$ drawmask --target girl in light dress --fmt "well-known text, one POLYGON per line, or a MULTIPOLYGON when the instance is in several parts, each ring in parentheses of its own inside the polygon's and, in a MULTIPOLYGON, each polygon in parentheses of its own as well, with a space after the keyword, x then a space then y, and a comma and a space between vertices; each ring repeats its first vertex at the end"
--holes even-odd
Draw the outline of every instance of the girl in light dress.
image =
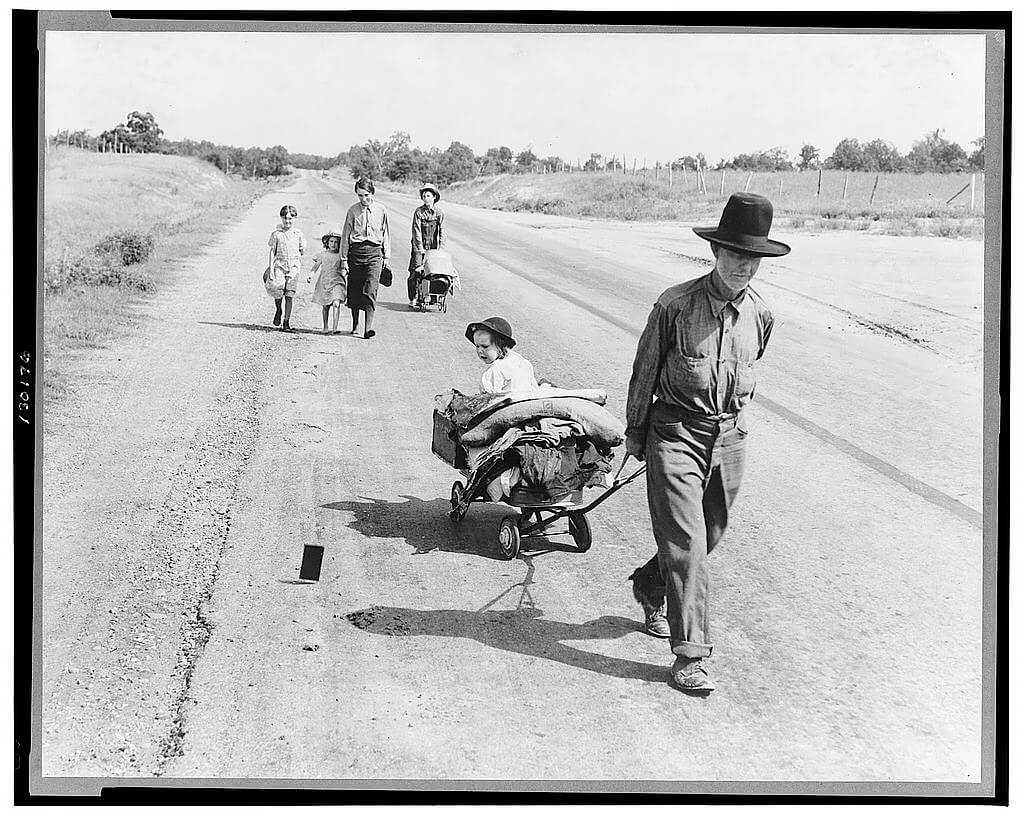
MULTIPOLYGON (((480 322, 469 323, 464 336, 476 346, 476 354, 487 366, 481 377, 481 392, 493 393, 532 390, 540 387, 532 363, 513 349, 516 343, 509 322, 501 317, 492 317, 480 322)), ((550 385, 545 379, 543 385, 550 385)))
POLYGON ((307 284, 311 281, 313 274, 319 271, 312 298, 313 302, 322 306, 323 324, 323 333, 328 335, 328 321, 333 309, 333 327, 331 334, 342 334, 338 328, 341 306, 345 301, 347 293, 347 281, 341 266, 340 248, 342 237, 340 232, 332 231, 321 237, 325 250, 316 256, 314 263, 307 278, 307 284))

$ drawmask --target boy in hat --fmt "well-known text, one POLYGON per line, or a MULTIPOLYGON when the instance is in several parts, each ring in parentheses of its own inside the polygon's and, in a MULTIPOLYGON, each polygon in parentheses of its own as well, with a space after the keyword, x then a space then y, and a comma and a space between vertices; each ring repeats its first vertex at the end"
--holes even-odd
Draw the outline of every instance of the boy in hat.
POLYGON ((444 213, 435 206, 440 198, 440 193, 434 185, 427 183, 420 190, 420 197, 423 202, 414 212, 412 222, 412 244, 407 285, 410 307, 415 305, 424 265, 424 257, 427 250, 437 249, 445 246, 447 236, 444 223, 444 213))
POLYGON ((709 570, 707 557, 726 529, 730 507, 738 491, 743 471, 747 429, 742 410, 755 394, 754 362, 763 356, 773 325, 773 316, 762 298, 749 285, 763 257, 784 256, 791 248, 768 238, 773 212, 769 199, 753 194, 735 193, 728 200, 717 228, 693 228, 695 233, 710 242, 716 264, 709 274, 671 287, 658 297, 639 342, 628 392, 626 452, 647 463, 648 502, 658 554, 631 575, 634 596, 644 609, 646 633, 669 640, 675 658, 670 682, 685 693, 707 694, 714 688, 705 663, 712 651, 708 606, 709 570))

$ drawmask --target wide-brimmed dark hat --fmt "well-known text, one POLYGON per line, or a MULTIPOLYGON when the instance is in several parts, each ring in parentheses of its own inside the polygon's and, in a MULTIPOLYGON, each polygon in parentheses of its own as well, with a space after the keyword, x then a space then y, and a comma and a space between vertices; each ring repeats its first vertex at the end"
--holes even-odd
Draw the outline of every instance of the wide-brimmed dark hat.
POLYGON ((422 192, 429 191, 433 193, 435 198, 435 202, 439 201, 441 197, 439 191, 433 184, 427 183, 422 186, 419 192, 420 197, 422 197, 422 192))
POLYGON ((706 240, 745 254, 759 256, 781 256, 790 252, 791 248, 786 244, 767 238, 773 220, 773 206, 767 198, 756 194, 744 193, 733 193, 726 204, 718 227, 692 228, 697 235, 706 240))
POLYGON ((474 343, 473 336, 476 331, 481 330, 488 330, 502 337, 506 342, 509 349, 517 343, 512 335, 512 328, 508 321, 500 317, 491 317, 483 321, 470 323, 467 327, 465 335, 470 342, 474 343))

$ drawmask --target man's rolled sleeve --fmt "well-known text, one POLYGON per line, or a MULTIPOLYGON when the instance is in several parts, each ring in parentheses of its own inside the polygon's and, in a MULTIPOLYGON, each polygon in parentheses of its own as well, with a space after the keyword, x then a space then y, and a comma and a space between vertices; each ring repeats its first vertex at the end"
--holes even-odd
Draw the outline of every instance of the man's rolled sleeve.
POLYGON ((644 440, 646 436, 649 412, 657 384, 661 365, 668 343, 670 322, 667 311, 660 303, 656 303, 651 311, 645 328, 639 340, 628 391, 626 414, 626 434, 635 439, 644 440))

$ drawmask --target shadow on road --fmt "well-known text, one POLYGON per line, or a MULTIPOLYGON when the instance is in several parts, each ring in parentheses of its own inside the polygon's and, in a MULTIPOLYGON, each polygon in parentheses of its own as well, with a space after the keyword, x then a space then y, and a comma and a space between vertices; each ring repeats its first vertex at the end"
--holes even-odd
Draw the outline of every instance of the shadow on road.
MULTIPOLYGON (((456 526, 449 518, 450 502, 445 498, 426 500, 407 495, 402 495, 404 502, 364 497, 354 500, 325 503, 320 508, 349 512, 354 516, 347 525, 365 536, 377 538, 403 538, 414 550, 414 554, 426 554, 436 551, 469 553, 497 560, 497 534, 501 518, 513 512, 508 507, 488 504, 473 505, 464 521, 456 526)), ((532 537, 524 539, 521 547, 523 552, 550 551, 576 552, 576 548, 566 536, 560 536, 561 542, 543 537, 532 537)))
POLYGON ((668 674, 667 667, 607 656, 564 644, 566 642, 581 640, 615 639, 640 630, 640 623, 618 616, 605 616, 579 624, 573 624, 544 619, 542 610, 531 606, 501 611, 433 610, 424 611, 407 608, 375 606, 344 615, 344 619, 357 628, 375 634, 404 638, 426 636, 472 639, 491 648, 549 660, 607 676, 653 682, 666 682, 668 674))
POLYGON ((384 309, 390 311, 394 311, 410 313, 417 312, 408 306, 408 302, 401 302, 395 303, 378 301, 377 306, 377 310, 384 309))
MULTIPOLYGON (((247 323, 233 323, 200 321, 200 324, 261 332, 276 333, 284 335, 292 335, 296 334, 313 335, 324 337, 333 337, 331 336, 325 336, 320 328, 315 329, 311 328, 293 327, 291 333, 286 333, 279 328, 271 325, 262 325, 247 323)), ((343 332, 341 337, 352 337, 347 332, 343 332)))

